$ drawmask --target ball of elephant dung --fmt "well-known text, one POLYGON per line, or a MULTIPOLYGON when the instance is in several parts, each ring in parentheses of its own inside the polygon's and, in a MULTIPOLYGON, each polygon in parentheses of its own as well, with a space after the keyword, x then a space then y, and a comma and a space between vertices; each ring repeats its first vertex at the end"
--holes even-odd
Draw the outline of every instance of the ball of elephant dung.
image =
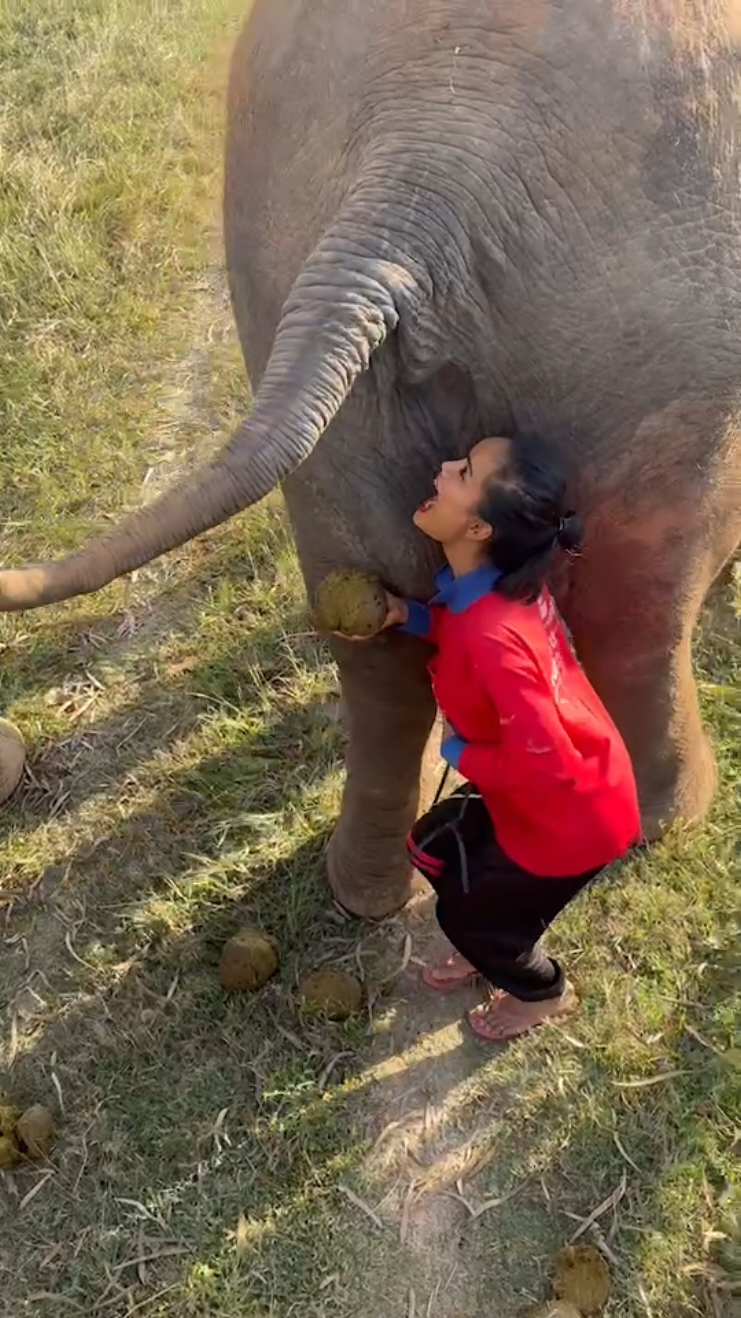
POLYGON ((587 1318, 600 1313, 608 1301, 611 1290, 611 1280, 608 1267, 603 1257, 594 1246, 586 1244, 565 1246, 556 1257, 554 1266, 553 1289, 558 1298, 569 1301, 587 1318))
POLYGON ((315 627, 320 633, 327 634, 338 632, 346 636, 369 638, 381 631, 387 617, 388 607, 385 590, 375 578, 358 571, 334 572, 322 582, 315 594, 312 613, 315 627))
POLYGON ((304 1006, 311 1014, 322 1015, 331 1020, 342 1021, 359 1011, 362 1002, 363 990, 359 980, 341 971, 328 969, 315 971, 304 977, 299 986, 299 992, 304 1006))
POLYGON ((21 1115, 21 1110, 13 1105, 4 1097, 4 1096, 0 1098, 0 1136, 14 1136, 17 1123, 21 1115))
POLYGON ((17 1122, 16 1131, 16 1139, 22 1151, 30 1158, 36 1160, 45 1157, 49 1152, 54 1142, 56 1132, 53 1116, 49 1109, 40 1104, 35 1104, 24 1111, 17 1122))
POLYGON ((18 728, 6 719, 0 717, 0 803, 5 801, 14 793, 20 782, 25 767, 26 751, 24 740, 18 728))
POLYGON ((527 1311, 525 1318, 582 1318, 582 1314, 574 1305, 567 1301, 554 1299, 538 1305, 527 1311))
POLYGON ((276 971, 278 967, 277 947, 273 939, 256 929, 244 928, 231 937, 223 947, 220 962, 219 977, 222 988, 231 991, 254 991, 266 983, 276 971))
POLYGON ((4 1171, 9 1170, 16 1166, 21 1160, 21 1153, 14 1136, 9 1134, 0 1136, 0 1171, 4 1171))

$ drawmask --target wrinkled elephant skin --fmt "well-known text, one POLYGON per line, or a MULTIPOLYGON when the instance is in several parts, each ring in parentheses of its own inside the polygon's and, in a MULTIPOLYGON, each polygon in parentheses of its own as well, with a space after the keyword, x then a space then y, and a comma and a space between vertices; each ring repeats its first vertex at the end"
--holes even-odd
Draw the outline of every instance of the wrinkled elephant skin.
MULTIPOLYGON (((429 489, 434 464, 484 434, 540 429, 573 461, 573 495, 586 517, 584 554, 553 583, 582 660, 628 741, 639 779, 645 827, 653 837, 674 817, 699 818, 712 798, 715 764, 702 728, 691 666, 691 638, 706 590, 741 538, 739 459, 741 264, 738 178, 741 165, 741 0, 269 0, 256 0, 234 55, 229 93, 225 202, 226 251, 235 316, 256 395, 254 409, 210 467, 66 560, 0 575, 0 608, 31 607, 93 589, 231 516, 283 482, 308 586, 336 567, 359 567, 408 594, 429 595, 434 562, 409 517, 429 489)), ((329 860, 331 885, 342 904, 363 915, 380 915, 402 904, 410 888, 402 840, 416 810, 420 763, 434 714, 422 645, 386 636, 365 646, 337 643, 349 737, 347 785, 329 860)))

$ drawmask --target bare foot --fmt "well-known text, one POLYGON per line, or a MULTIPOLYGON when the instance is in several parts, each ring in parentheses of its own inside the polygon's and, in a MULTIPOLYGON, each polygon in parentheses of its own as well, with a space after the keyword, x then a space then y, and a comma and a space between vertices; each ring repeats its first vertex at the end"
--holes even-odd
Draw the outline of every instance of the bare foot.
POLYGON ((557 1019, 573 1012, 578 1004, 578 999, 571 985, 567 984, 559 997, 533 1002, 516 999, 512 995, 498 991, 488 1000, 468 1013, 468 1021, 476 1036, 488 1042, 502 1042, 518 1037, 548 1020, 557 1019))
POLYGON ((437 966, 433 968, 428 968, 423 971, 422 978, 425 984, 440 993, 449 993, 473 984, 479 977, 478 973, 472 965, 460 954, 456 952, 437 966))

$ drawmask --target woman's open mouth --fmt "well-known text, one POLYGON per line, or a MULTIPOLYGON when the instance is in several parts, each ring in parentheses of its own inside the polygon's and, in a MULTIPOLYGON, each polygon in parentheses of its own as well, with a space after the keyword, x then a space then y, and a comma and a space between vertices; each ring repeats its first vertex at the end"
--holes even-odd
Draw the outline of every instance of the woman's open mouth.
POLYGON ((421 513, 428 511, 431 506, 435 503, 437 498, 437 494, 436 494, 423 501, 420 505, 417 511, 421 513))

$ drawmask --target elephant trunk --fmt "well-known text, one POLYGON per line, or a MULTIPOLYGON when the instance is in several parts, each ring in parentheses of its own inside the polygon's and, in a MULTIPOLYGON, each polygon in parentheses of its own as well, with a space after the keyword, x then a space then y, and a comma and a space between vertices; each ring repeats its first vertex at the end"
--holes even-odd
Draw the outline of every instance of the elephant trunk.
POLYGON ((217 458, 182 484, 71 555, 51 563, 0 572, 0 612, 34 608, 96 590, 217 525, 263 498, 308 458, 377 348, 396 327, 402 304, 414 296, 417 281, 405 267, 358 250, 340 230, 326 236, 303 269, 285 305, 272 350, 250 417, 237 428, 217 458))

